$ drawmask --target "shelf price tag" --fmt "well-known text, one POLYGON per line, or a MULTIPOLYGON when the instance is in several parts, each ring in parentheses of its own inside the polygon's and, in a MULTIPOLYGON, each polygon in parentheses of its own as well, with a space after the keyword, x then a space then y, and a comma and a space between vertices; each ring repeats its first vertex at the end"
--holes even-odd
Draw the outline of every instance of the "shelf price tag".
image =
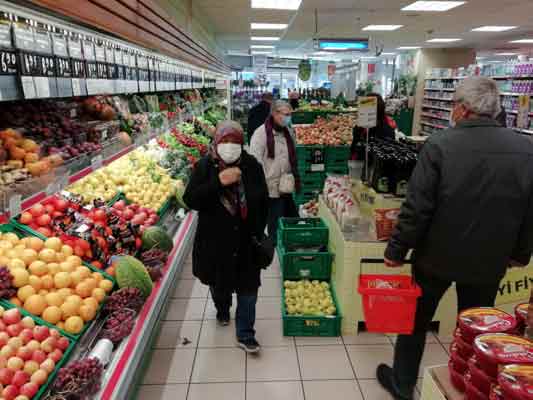
POLYGON ((92 159, 91 164, 92 169, 95 170, 101 168, 103 163, 103 159, 102 155, 97 155, 92 159))
POLYGON ((56 71, 57 93, 58 97, 69 97, 73 95, 73 91, 72 80, 73 76, 72 69, 72 62, 68 55, 67 40, 62 34, 57 33, 52 35, 52 41, 53 53, 55 57, 56 71))
POLYGON ((9 202, 9 212, 11 217, 13 217, 21 213, 21 201, 22 199, 20 194, 15 194, 10 197, 9 202))
POLYGON ((86 76, 86 68, 84 59, 82 51, 82 44, 78 37, 70 37, 68 40, 68 45, 70 58, 71 62, 72 72, 72 87, 74 96, 83 96, 87 95, 86 76))
POLYGON ((7 21, 5 22, 0 22, 0 100, 14 100, 21 99, 22 95, 18 81, 18 65, 16 53, 12 45, 11 24, 7 21))
POLYGON ((376 126, 377 122, 377 97, 360 97, 358 101, 358 126, 365 128, 371 128, 376 126))

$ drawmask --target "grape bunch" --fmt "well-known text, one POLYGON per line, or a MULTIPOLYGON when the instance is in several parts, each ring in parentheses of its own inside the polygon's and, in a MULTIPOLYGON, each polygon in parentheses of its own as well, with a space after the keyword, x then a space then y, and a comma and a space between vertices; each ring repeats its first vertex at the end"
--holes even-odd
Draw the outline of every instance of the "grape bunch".
POLYGON ((13 277, 10 272, 8 268, 3 265, 0 269, 0 298, 6 298, 8 299, 16 296, 17 292, 16 288, 13 287, 13 277))
POLYGON ((137 288, 130 288, 126 287, 119 290, 110 295, 107 299, 104 308, 104 312, 111 314, 117 311, 125 309, 129 309, 133 310, 138 313, 144 304, 144 300, 140 290, 137 288))
POLYGON ((129 309, 125 309, 116 311, 109 315, 105 323, 101 334, 101 338, 109 339, 115 345, 130 334, 134 327, 136 311, 129 309))
POLYGON ((60 369, 54 382, 52 388, 53 394, 68 394, 68 399, 77 400, 81 400, 97 393, 100 388, 102 374, 104 369, 102 364, 95 358, 84 358, 73 362, 67 366, 60 369))
POLYGON ((152 267, 162 267, 167 263, 168 254, 160 249, 156 248, 152 248, 154 249, 144 251, 141 255, 140 259, 145 266, 152 267))

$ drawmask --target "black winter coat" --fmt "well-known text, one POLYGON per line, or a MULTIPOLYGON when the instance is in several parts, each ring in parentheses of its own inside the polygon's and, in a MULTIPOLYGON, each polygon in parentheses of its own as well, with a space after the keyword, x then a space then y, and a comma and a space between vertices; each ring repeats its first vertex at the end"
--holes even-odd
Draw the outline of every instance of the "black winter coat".
POLYGON ((250 109, 248 117, 248 124, 247 126, 248 138, 251 143, 252 134, 253 135, 256 129, 263 125, 270 114, 271 106, 268 102, 262 101, 250 109))
POLYGON ((202 283, 244 293, 254 293, 260 285, 260 268, 252 264, 252 236, 263 238, 267 219, 268 207, 268 191, 262 167, 254 157, 243 151, 240 163, 247 201, 248 217, 244 222, 239 215, 234 216, 225 208, 220 199, 222 187, 218 177, 220 171, 216 162, 209 155, 200 160, 196 166, 183 197, 186 204, 191 208, 198 211, 199 219, 193 250, 193 273, 202 283))
POLYGON ((385 253, 386 258, 397 261, 403 260, 409 249, 414 249, 415 268, 436 277, 465 284, 493 284, 503 277, 512 259, 528 265, 533 248, 533 142, 530 138, 501 127, 497 122, 489 119, 461 121, 457 127, 432 135, 425 143, 410 181, 406 200, 402 207, 397 227, 394 232, 385 253))

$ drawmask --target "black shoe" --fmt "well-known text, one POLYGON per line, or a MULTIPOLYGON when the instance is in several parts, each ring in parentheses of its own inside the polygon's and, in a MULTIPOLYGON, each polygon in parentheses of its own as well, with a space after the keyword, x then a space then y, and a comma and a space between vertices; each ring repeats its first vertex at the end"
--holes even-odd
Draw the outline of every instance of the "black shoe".
POLYGON ((400 393, 394 381, 393 374, 393 369, 385 364, 380 364, 377 368, 376 373, 378 381, 383 388, 389 393, 390 393, 395 400, 413 400, 413 396, 405 396, 400 393))
POLYGON ((261 348, 259 344, 256 340, 255 338, 251 338, 247 339, 237 339, 237 343, 239 347, 243 349, 246 353, 251 353, 249 354, 257 353, 259 352, 261 348))
POLYGON ((230 318, 229 313, 217 313, 217 321, 219 326, 223 326, 224 327, 229 325, 230 323, 230 318))

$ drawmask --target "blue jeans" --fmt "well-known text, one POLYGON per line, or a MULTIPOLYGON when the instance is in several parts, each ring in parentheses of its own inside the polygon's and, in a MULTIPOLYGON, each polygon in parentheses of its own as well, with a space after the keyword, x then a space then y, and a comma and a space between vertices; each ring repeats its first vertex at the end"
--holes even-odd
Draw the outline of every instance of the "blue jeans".
MULTIPOLYGON (((246 293, 246 294, 237 293, 237 307, 235 319, 236 321, 236 335, 239 340, 244 340, 256 337, 254 328, 256 315, 257 291, 255 294, 246 293)), ((217 318, 220 318, 229 320, 230 314, 230 310, 232 303, 232 292, 225 290, 219 290, 212 286, 211 289, 211 294, 217 310, 217 318)))

